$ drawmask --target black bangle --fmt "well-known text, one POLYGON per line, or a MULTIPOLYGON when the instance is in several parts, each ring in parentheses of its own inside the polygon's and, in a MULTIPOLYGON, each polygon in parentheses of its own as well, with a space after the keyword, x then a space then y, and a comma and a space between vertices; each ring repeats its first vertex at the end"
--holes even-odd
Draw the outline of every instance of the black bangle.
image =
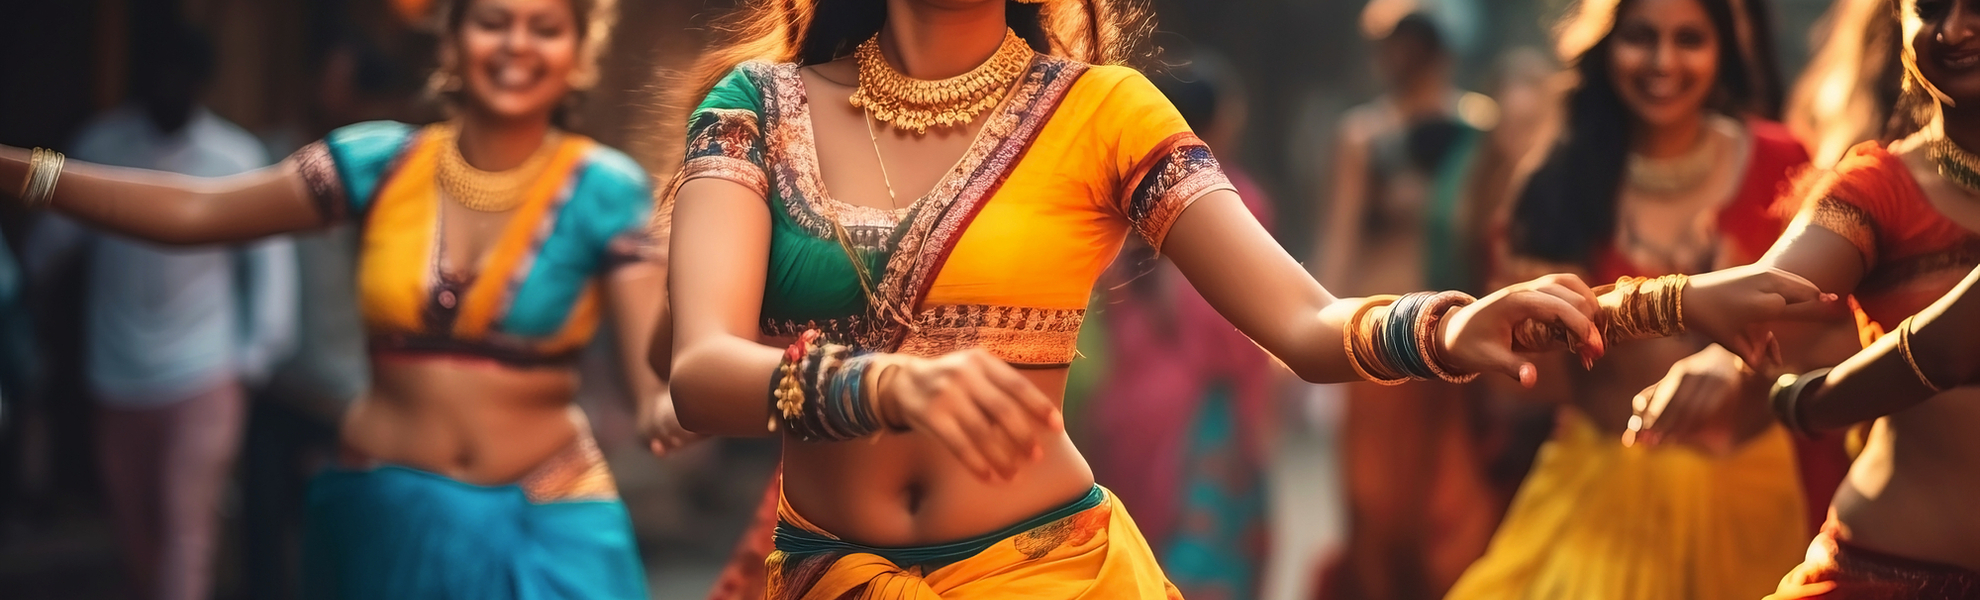
POLYGON ((1789 431, 1804 437, 1811 435, 1800 413, 1801 393, 1811 385, 1817 385, 1824 381, 1830 372, 1830 368, 1822 368, 1797 375, 1793 374, 1783 375, 1776 381, 1770 393, 1770 405, 1776 417, 1789 431))

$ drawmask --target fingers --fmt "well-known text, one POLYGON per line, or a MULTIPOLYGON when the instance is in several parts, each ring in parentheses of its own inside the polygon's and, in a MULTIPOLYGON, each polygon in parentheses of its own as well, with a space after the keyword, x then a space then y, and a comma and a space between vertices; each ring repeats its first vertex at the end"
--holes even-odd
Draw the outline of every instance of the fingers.
POLYGON ((1601 357, 1607 352, 1599 330, 1591 319, 1568 302, 1551 294, 1541 293, 1519 294, 1521 311, 1524 318, 1542 322, 1556 322, 1576 337, 1578 349, 1585 364, 1601 357))
POLYGON ((1474 367, 1478 372, 1498 372, 1519 381, 1523 387, 1532 388, 1537 384, 1537 369, 1530 361, 1507 348, 1492 347, 1476 350, 1481 355, 1476 359, 1474 367))
POLYGON ((983 353, 978 355, 986 377, 1005 393, 1016 400, 1019 407, 1031 417, 1055 431, 1062 431, 1064 426, 1062 413, 1058 405, 1040 389, 1007 363, 983 353))
POLYGON ((1813 283, 1800 275, 1778 268, 1769 268, 1767 284, 1762 286, 1762 290, 1778 295, 1784 299, 1787 304, 1801 304, 1826 299, 1831 301, 1836 297, 1832 294, 1825 294, 1813 283))
POLYGON ((1579 277, 1566 274, 1553 274, 1538 280, 1543 283, 1539 289, 1562 298, 1589 316, 1595 315, 1599 307, 1598 295, 1579 277))
POLYGON ((922 430, 940 440, 972 474, 980 479, 989 480, 994 479, 995 471, 979 449, 974 437, 954 417, 936 416, 923 424, 922 430))
POLYGON ((982 431, 977 433, 985 455, 1002 479, 1013 476, 1019 466, 1037 456, 1039 448, 1036 438, 1036 422, 1017 400, 989 381, 983 372, 966 371, 959 374, 959 381, 971 397, 976 419, 983 424, 982 431))

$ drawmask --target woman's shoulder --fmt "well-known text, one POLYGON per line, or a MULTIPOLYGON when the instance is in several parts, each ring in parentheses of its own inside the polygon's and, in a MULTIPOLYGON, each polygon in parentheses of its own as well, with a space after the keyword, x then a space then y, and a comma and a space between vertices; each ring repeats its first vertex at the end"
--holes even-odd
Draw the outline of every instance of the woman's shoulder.
POLYGON ((643 205, 651 201, 652 178, 649 172, 634 159, 622 151, 607 145, 586 138, 589 144, 584 156, 583 187, 593 192, 609 203, 643 205))
POLYGON ((396 121, 381 120, 361 122, 333 129, 326 137, 326 141, 335 144, 366 144, 384 142, 402 142, 418 130, 419 126, 396 121))

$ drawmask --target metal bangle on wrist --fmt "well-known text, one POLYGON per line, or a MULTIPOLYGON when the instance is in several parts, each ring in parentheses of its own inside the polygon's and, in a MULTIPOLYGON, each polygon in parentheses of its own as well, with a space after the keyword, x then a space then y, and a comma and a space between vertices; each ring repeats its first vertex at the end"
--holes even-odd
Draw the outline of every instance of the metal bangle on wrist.
POLYGON ((28 171, 19 196, 25 208, 32 209, 45 208, 51 201, 52 195, 63 169, 65 156, 59 152, 38 147, 33 149, 29 160, 28 171))
POLYGON ((1779 377, 1774 384, 1769 395, 1770 406, 1777 419, 1788 429, 1797 435, 1806 436, 1811 433, 1803 421, 1799 405, 1802 392, 1812 385, 1818 385, 1826 379, 1831 369, 1823 368, 1800 374, 1786 374, 1779 377))

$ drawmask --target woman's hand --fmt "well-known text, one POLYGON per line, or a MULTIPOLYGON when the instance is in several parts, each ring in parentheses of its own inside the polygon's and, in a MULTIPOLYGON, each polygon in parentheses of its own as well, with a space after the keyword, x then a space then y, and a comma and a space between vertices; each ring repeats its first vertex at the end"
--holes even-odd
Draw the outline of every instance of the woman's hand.
POLYGON ((1043 456, 1038 438, 1063 429, 1063 418, 1057 405, 1011 366, 980 349, 970 349, 931 359, 899 355, 890 357, 892 364, 875 366, 884 370, 877 385, 883 420, 890 425, 901 425, 940 439, 973 474, 984 480, 1003 481, 1012 478, 1023 464, 1043 456))
POLYGON ((649 440, 649 449, 657 456, 663 456, 709 437, 688 431, 681 425, 670 393, 663 391, 652 399, 642 404, 637 420, 637 431, 649 440))
POLYGON ((1700 333, 1735 353, 1750 365, 1763 364, 1772 333, 1764 329, 1766 323, 1773 320, 1824 318, 1832 315, 1826 303, 1836 300, 1836 295, 1823 293, 1807 279, 1782 269, 1748 265, 1690 277, 1682 296, 1682 318, 1686 329, 1700 333))
MULTIPOLYGON (((1745 361, 1722 346, 1713 345, 1676 363, 1664 378, 1636 395, 1633 400, 1633 415, 1622 440, 1625 445, 1645 444, 1653 446, 1667 441, 1685 443, 1717 455, 1729 454, 1744 440, 1761 431, 1773 420, 1764 399, 1771 379, 1748 367, 1745 361)), ((1778 345, 1770 345, 1765 373, 1780 364, 1778 345)))
POLYGON ((1518 353, 1554 349, 1546 347, 1532 347, 1515 339, 1515 331, 1529 322, 1551 324, 1552 328, 1571 333, 1567 344, 1580 355, 1585 365, 1601 357, 1605 350, 1600 334, 1593 321, 1597 305, 1597 298, 1585 283, 1573 275, 1555 274, 1507 287, 1454 312, 1441 323, 1437 338, 1443 345, 1442 353, 1453 366, 1467 372, 1501 372, 1518 380, 1529 389, 1537 382, 1537 371, 1533 364, 1518 353))

